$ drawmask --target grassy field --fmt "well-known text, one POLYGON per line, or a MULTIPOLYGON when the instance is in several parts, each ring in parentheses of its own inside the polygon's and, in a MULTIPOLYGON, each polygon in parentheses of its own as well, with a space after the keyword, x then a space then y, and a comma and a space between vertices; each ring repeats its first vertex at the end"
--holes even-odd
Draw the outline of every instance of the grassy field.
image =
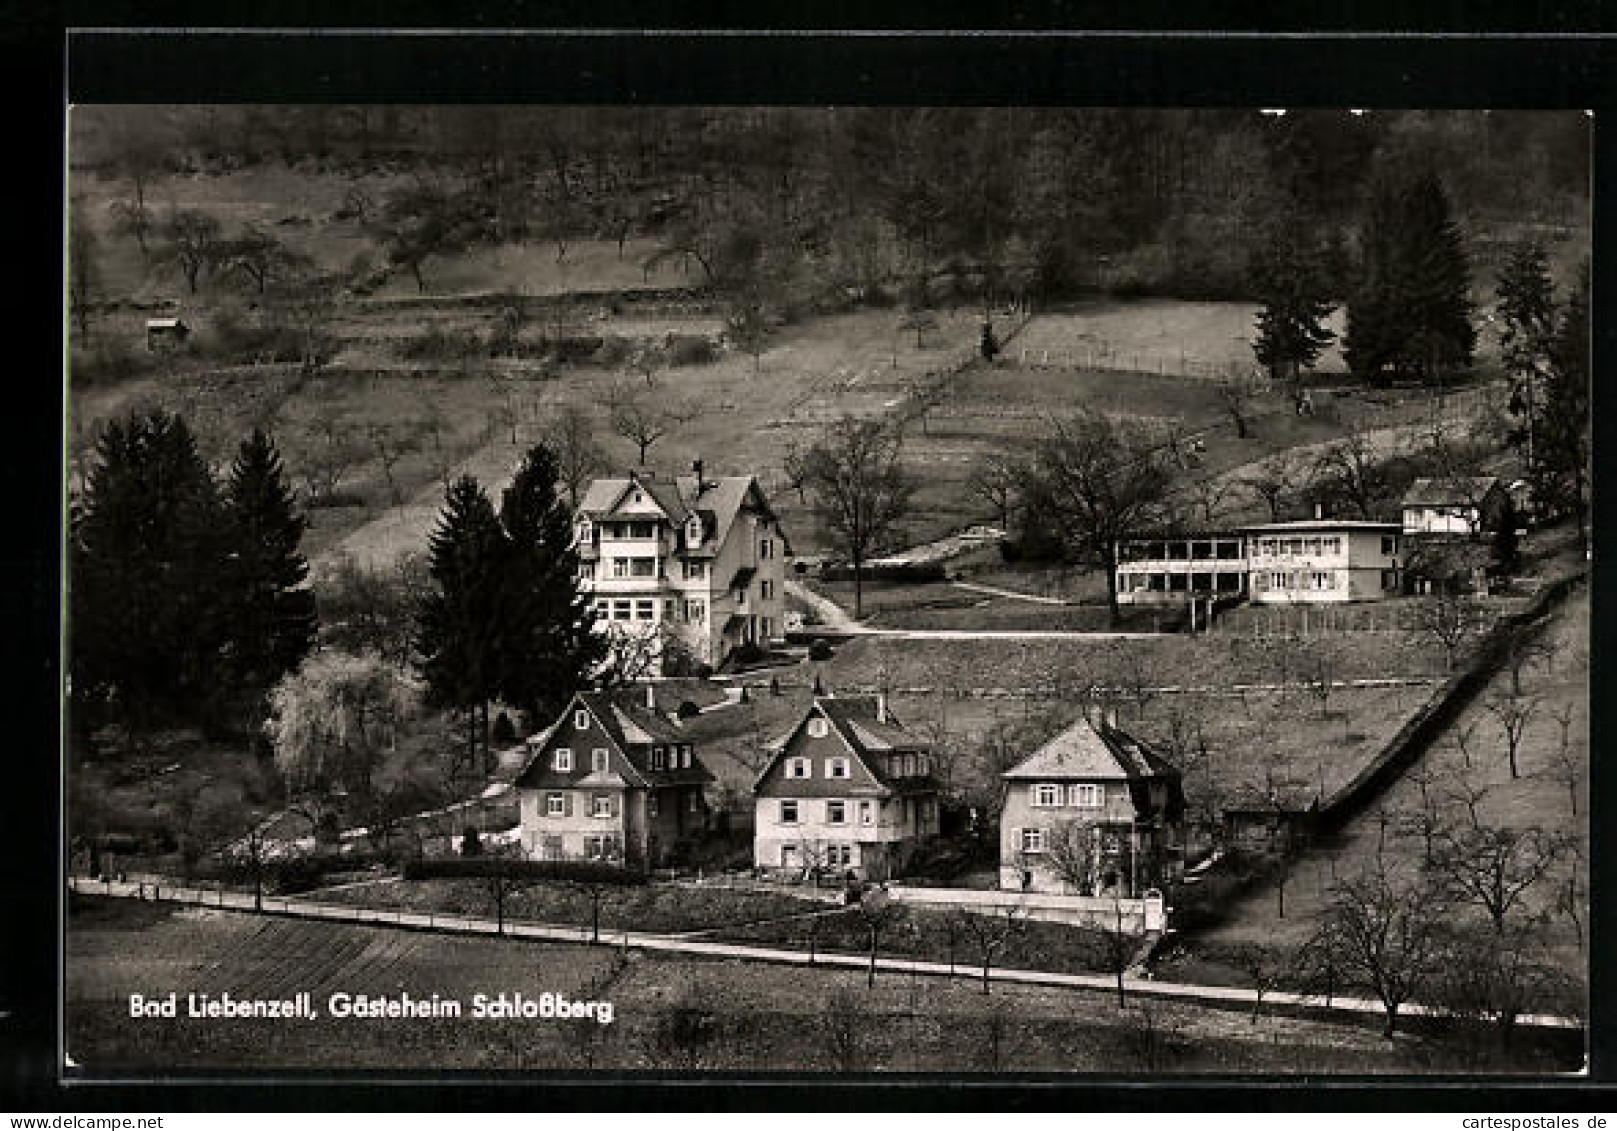
MULTIPOLYGON (((88 1073, 433 1068, 571 1072, 605 1067, 675 1073, 695 1069, 806 1071, 1416 1072, 1458 1067, 1454 1051, 1430 1036, 1406 1035, 1386 1042, 1367 1024, 1271 1016, 1254 1023, 1245 1013, 1157 1003, 1121 1010, 1107 994, 998 985, 987 997, 969 976, 946 980, 884 975, 869 989, 861 972, 621 953, 613 948, 436 935, 340 924, 273 919, 91 899, 75 902, 67 936, 66 1048, 88 1073), (321 1016, 312 1020, 130 1019, 126 995, 198 994, 272 998, 299 991, 309 991, 321 1016), (522 992, 532 998, 546 992, 613 1003, 614 1022, 470 1019, 472 995, 522 992), (375 1022, 331 1018, 324 1002, 331 993, 457 997, 467 1008, 462 1018, 375 1022)), ((1528 1046, 1510 1067, 1540 1071, 1557 1066, 1547 1051, 1528 1046)))

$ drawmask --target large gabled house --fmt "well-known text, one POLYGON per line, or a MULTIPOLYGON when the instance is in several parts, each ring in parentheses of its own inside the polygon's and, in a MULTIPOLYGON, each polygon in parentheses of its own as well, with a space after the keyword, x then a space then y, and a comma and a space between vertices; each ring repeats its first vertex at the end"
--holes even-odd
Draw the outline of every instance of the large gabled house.
POLYGON ((816 874, 884 881, 905 871, 925 844, 940 832, 939 787, 932 775, 929 747, 891 715, 883 696, 855 697, 818 696, 788 734, 773 744, 774 754, 755 784, 754 864, 763 871, 794 877, 816 874))
POLYGON ((784 637, 784 561, 791 550, 776 516, 754 477, 746 476, 709 477, 697 460, 690 475, 660 476, 641 471, 592 481, 582 496, 574 518, 580 588, 592 598, 601 629, 624 640, 637 638, 666 660, 668 642, 678 642, 694 663, 718 666, 736 648, 749 644, 763 647, 784 637))
POLYGON ((1161 885, 1178 842, 1184 803, 1180 772, 1143 743, 1118 727, 1114 716, 1091 712, 1058 734, 1002 775, 1006 793, 1001 817, 1000 882, 1002 889, 1062 894, 1139 896, 1146 889, 1161 885))
POLYGON ((648 867, 661 866, 685 844, 707 830, 710 817, 705 788, 713 779, 678 724, 658 711, 654 692, 648 687, 577 693, 557 721, 527 740, 529 756, 513 782, 519 796, 522 850, 528 857, 547 860, 592 859, 648 867))

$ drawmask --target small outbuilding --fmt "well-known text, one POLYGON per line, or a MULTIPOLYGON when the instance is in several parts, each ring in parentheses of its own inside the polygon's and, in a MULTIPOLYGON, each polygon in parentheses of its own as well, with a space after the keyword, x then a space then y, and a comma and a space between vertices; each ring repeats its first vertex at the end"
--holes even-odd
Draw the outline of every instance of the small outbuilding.
POLYGON ((177 349, 184 344, 191 332, 186 323, 178 317, 148 319, 146 323, 147 349, 154 352, 177 349))

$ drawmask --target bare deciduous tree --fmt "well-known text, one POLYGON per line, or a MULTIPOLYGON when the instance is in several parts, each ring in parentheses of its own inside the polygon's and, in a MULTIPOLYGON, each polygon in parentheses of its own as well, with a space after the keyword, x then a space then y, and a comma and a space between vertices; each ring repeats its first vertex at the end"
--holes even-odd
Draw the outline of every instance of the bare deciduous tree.
POLYGON ((1480 613, 1473 602, 1466 598, 1447 593, 1440 593, 1424 600, 1417 610, 1419 629, 1439 643, 1444 651, 1446 670, 1452 671, 1462 646, 1480 627, 1480 613))
POLYGON ((606 460, 595 441, 588 417, 578 406, 569 404, 559 411, 547 432, 547 439, 556 458, 558 480, 567 489, 570 507, 576 511, 581 496, 588 483, 606 468, 606 460))
POLYGON ((1247 439, 1252 420, 1252 408, 1259 391, 1257 384, 1248 377, 1237 377, 1217 382, 1215 388, 1221 404, 1234 423, 1238 439, 1247 439))
POLYGON ((914 486, 902 467, 902 435, 881 422, 845 416, 829 426, 806 455, 807 482, 819 515, 852 566, 854 582, 854 617, 862 616, 863 571, 868 558, 895 532, 908 510, 914 486))
POLYGON ((635 445, 637 450, 637 463, 643 466, 653 445, 691 417, 691 411, 679 405, 657 403, 643 391, 622 383, 609 392, 606 405, 610 427, 615 434, 635 445))
POLYGON ((1521 905, 1530 890, 1547 875, 1566 850, 1564 839, 1536 828, 1475 826, 1441 836, 1434 860, 1434 874, 1441 878, 1452 901, 1473 904, 1487 913, 1496 933, 1504 934, 1508 914, 1521 905))
POLYGON ((1101 416, 1087 415, 1057 422, 1053 434, 1039 445, 1033 473, 1040 479, 1055 511, 1052 517, 1070 542, 1087 550, 1103 567, 1107 578, 1109 611, 1114 625, 1120 618, 1117 590, 1117 543, 1135 532, 1158 512, 1169 482, 1158 448, 1136 431, 1101 416))
POLYGON ((1443 962, 1443 938, 1447 912, 1441 890, 1418 878, 1401 880, 1378 868, 1335 884, 1324 917, 1338 941, 1343 968, 1372 989, 1384 1008, 1383 1037, 1393 1037, 1399 1009, 1429 986, 1443 962))
POLYGON ((1241 479, 1242 483, 1263 500, 1269 509, 1271 521, 1280 521, 1286 499, 1298 484, 1301 472, 1296 459, 1290 450, 1281 450, 1260 461, 1241 479))
POLYGON ((1489 698, 1486 709, 1498 724, 1505 743, 1510 776, 1513 780, 1519 777, 1518 757, 1526 731, 1542 701, 1535 695, 1500 694, 1489 698))
POLYGON ((1020 462, 1006 453, 996 452, 983 457, 975 466, 967 482, 968 491, 992 510, 1002 530, 1009 531, 1011 512, 1025 474, 1020 462))
POLYGON ((982 992, 986 995, 990 993, 990 973, 993 959, 1012 938, 1025 929, 1025 913, 1017 905, 1006 905, 989 914, 960 911, 954 914, 964 934, 973 941, 981 961, 981 978, 982 992))

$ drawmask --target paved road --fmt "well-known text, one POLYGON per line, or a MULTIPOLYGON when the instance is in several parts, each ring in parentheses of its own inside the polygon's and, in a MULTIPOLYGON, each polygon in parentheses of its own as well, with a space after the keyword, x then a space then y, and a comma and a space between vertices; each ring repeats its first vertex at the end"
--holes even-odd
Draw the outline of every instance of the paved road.
MULTIPOLYGON (((631 931, 602 931, 600 943, 648 951, 689 954, 799 966, 817 965, 867 969, 869 955, 819 953, 631 931)), ((499 935, 497 921, 478 917, 379 910, 279 897, 264 897, 262 913, 304 918, 393 926, 455 934, 499 935)), ((1255 992, 1242 988, 1145 980, 1124 976, 1125 990, 1134 994, 1212 1004, 1254 1006, 1255 992)), ((1116 979, 1109 975, 1088 975, 989 967, 990 981, 1108 992, 1116 992, 1116 979)), ((1327 1003, 1318 997, 1271 990, 1263 996, 1268 1005, 1381 1015, 1380 1002, 1356 997, 1334 997, 1327 1003)), ((254 911, 253 893, 205 891, 163 885, 159 893, 164 900, 250 913, 254 911)), ((982 967, 897 958, 877 958, 879 971, 950 977, 982 977, 982 967)), ((590 927, 506 922, 505 937, 561 942, 590 941, 590 927)), ((69 886, 85 894, 125 898, 153 898, 152 885, 72 877, 69 886)), ((1524 1014, 1518 1025, 1551 1028, 1582 1028, 1578 1020, 1551 1015, 1524 1014)), ((1420 1016, 1434 1011, 1413 1002, 1400 1008, 1400 1016, 1420 1016)))
POLYGON ((996 587, 961 581, 953 581, 951 585, 960 589, 992 596, 1046 605, 1065 606, 1070 603, 1064 599, 1023 593, 996 587))

